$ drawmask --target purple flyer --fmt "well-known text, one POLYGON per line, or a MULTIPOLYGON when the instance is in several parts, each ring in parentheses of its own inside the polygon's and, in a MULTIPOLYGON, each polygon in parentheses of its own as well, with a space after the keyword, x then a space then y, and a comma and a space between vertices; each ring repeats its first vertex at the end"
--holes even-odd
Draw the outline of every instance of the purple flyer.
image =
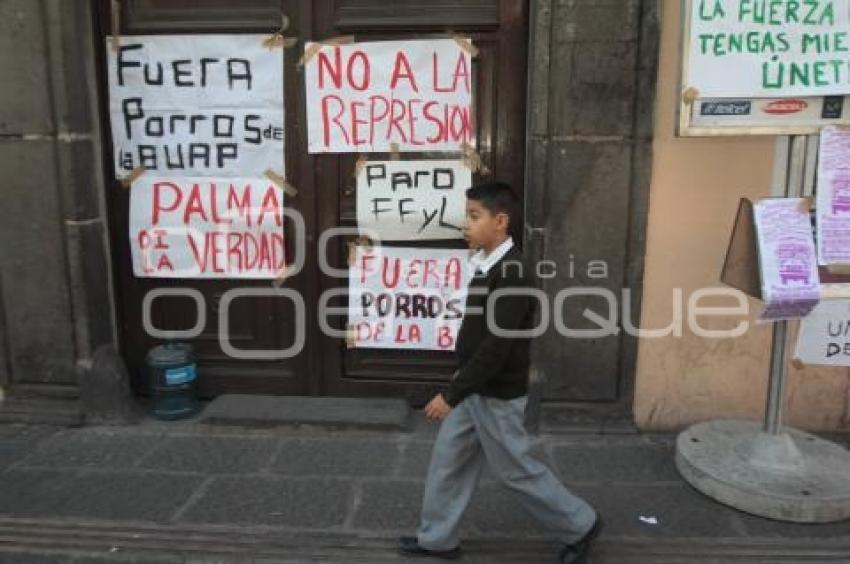
POLYGON ((755 203, 754 210, 762 279, 762 297, 766 307, 758 320, 771 321, 798 319, 807 316, 820 300, 820 287, 815 246, 806 200, 799 198, 768 198, 755 203))
POLYGON ((824 128, 821 132, 818 171, 817 194, 817 233, 819 265, 850 265, 850 128, 832 126, 824 128))

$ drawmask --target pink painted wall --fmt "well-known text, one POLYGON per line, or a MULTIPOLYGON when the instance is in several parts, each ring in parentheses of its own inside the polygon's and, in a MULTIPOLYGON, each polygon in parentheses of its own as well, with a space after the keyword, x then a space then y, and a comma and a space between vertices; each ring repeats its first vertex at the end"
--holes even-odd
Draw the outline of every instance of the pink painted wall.
MULTIPOLYGON (((674 288, 682 288, 685 304, 695 290, 706 287, 722 287, 719 277, 739 198, 745 196, 754 199, 769 196, 774 137, 675 138, 675 121, 679 87, 680 49, 680 0, 664 0, 652 177, 641 327, 648 329, 666 327, 672 321, 674 288)), ((641 338, 639 348, 634 409, 637 425, 646 429, 679 428, 698 421, 719 418, 763 418, 771 340, 770 326, 756 325, 752 320, 758 309, 758 301, 750 300, 750 328, 743 336, 730 339, 708 339, 695 335, 687 327, 687 305, 684 309, 685 325, 682 337, 641 338)), ((807 367, 802 370, 790 369, 787 391, 786 423, 810 430, 850 429, 850 368, 807 367)), ((732 328, 747 317, 700 318, 700 326, 713 329, 732 328)), ((796 324, 792 324, 792 345, 796 339, 796 324)), ((731 302, 715 302, 719 307, 731 302)))

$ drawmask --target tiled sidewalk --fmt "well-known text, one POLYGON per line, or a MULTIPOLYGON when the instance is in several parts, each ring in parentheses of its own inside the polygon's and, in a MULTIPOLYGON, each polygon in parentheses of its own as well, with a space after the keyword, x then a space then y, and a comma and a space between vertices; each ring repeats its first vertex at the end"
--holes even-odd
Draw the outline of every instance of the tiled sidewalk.
MULTIPOLYGON (((338 431, 307 429, 256 430, 205 426, 191 422, 172 424, 149 422, 134 426, 67 429, 8 426, 0 428, 0 561, 95 562, 131 561, 148 562, 386 562, 403 561, 393 552, 393 539, 415 528, 434 428, 420 419, 413 433, 338 431)), ((778 561, 850 561, 850 522, 825 525, 784 524, 740 513, 709 500, 681 481, 673 463, 673 436, 587 435, 543 435, 537 445, 538 454, 548 460, 571 488, 589 500, 605 518, 606 527, 594 553, 593 562, 778 561)), ((514 501, 511 494, 486 475, 465 521, 466 562, 553 562, 556 547, 514 501)))

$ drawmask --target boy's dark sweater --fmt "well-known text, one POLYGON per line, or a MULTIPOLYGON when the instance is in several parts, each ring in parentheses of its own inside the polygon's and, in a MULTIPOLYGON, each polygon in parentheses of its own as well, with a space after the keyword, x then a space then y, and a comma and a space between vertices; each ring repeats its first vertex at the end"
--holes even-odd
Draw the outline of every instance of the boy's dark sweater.
MULTIPOLYGON (((444 396, 449 405, 455 406, 472 393, 504 399, 512 399, 526 394, 528 389, 529 351, 530 338, 502 337, 495 336, 487 325, 487 309, 491 294, 500 289, 530 289, 534 287, 528 276, 520 249, 514 246, 483 275, 478 274, 472 278, 466 304, 466 310, 458 335, 455 352, 459 363, 459 369, 444 396), (487 288, 483 295, 473 294, 475 288, 487 288), (474 308, 480 308, 478 314, 474 308)), ((494 306, 495 326, 501 329, 514 331, 533 327, 536 300, 527 295, 506 294, 498 297, 494 306)))

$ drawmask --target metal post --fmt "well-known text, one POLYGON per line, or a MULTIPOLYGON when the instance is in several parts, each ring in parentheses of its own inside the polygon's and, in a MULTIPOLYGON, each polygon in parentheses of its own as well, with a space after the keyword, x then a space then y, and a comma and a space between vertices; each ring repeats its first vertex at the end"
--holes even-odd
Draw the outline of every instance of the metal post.
POLYGON ((764 422, 764 431, 769 434, 778 435, 781 425, 784 401, 784 394, 787 371, 787 333, 788 325, 787 321, 780 321, 773 324, 772 350, 768 391, 764 422))
MULTIPOLYGON (((813 182, 817 153, 817 136, 785 136, 777 140, 772 188, 772 195, 776 197, 799 197, 813 194, 813 182)), ((778 435, 781 429, 788 361, 787 355, 789 324, 786 320, 773 323, 773 329, 769 381, 763 428, 766 433, 778 435)))

